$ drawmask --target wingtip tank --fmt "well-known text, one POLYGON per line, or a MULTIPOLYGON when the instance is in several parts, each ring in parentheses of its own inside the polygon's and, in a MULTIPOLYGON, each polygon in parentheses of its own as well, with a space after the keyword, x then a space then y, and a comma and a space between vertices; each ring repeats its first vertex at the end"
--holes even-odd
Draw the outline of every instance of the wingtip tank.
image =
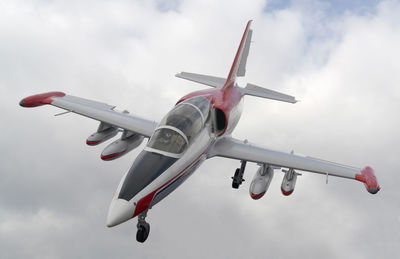
POLYGON ((366 166, 366 167, 362 169, 360 174, 356 174, 355 179, 361 182, 363 182, 368 192, 372 194, 376 194, 380 189, 378 182, 373 169, 369 166, 366 166))
POLYGON ((66 95, 65 93, 61 92, 46 92, 48 93, 44 93, 30 96, 23 99, 19 102, 19 104, 20 106, 28 108, 40 106, 46 104, 51 104, 53 100, 52 98, 55 97, 62 97, 66 95))

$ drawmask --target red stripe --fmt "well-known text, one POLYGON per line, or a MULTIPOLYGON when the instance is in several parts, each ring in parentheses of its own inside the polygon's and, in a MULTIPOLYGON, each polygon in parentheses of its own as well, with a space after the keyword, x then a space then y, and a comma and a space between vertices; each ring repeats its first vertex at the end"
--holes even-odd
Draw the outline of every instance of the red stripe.
POLYGON ((86 144, 91 146, 96 145, 100 143, 100 141, 92 141, 86 140, 86 144))
POLYGON ((175 176, 166 182, 155 190, 139 200, 135 208, 134 213, 132 217, 134 217, 138 215, 148 209, 154 196, 158 191, 181 175, 191 166, 200 159, 203 154, 205 154, 214 142, 212 142, 206 149, 202 154, 201 154, 191 163, 175 176))
POLYGON ((265 191, 259 194, 255 194, 251 192, 250 193, 251 198, 254 198, 252 199, 257 200, 261 198, 265 193, 265 191))
POLYGON ((115 157, 122 155, 124 153, 125 153, 126 150, 123 150, 123 151, 107 155, 105 155, 101 154, 101 159, 104 160, 109 160, 113 158, 117 158, 115 157))
POLYGON ((294 190, 288 191, 289 192, 286 191, 282 188, 281 187, 282 194, 286 196, 288 196, 293 193, 294 190))
POLYGON ((199 158, 205 153, 203 153, 195 160, 180 172, 174 177, 165 183, 149 194, 139 200, 135 208, 135 210, 133 216, 134 217, 138 215, 144 211, 149 208, 151 202, 155 194, 162 188, 168 184, 179 176, 185 171, 193 164, 199 160, 199 158))

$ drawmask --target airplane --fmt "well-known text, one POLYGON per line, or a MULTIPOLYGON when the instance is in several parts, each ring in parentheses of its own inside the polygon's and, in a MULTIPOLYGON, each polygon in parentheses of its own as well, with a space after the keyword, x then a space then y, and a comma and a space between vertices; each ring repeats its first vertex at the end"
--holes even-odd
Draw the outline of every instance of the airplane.
POLYGON ((239 160, 241 166, 235 170, 231 186, 237 190, 244 180, 243 176, 247 162, 257 163, 259 167, 254 176, 249 188, 251 198, 258 200, 265 194, 274 175, 274 170, 281 169, 284 174, 281 186, 282 193, 287 196, 293 193, 298 174, 297 170, 357 180, 363 183, 369 193, 376 194, 380 189, 374 170, 368 166, 361 168, 343 165, 315 158, 272 150, 247 141, 233 138, 232 133, 239 121, 242 111, 243 97, 247 95, 296 104, 295 97, 248 83, 244 88, 237 85, 237 78, 245 76, 247 59, 251 42, 252 32, 250 19, 245 29, 227 78, 185 72, 177 73, 177 77, 212 87, 211 88, 190 93, 180 99, 159 123, 133 115, 126 111, 117 111, 114 106, 99 102, 73 96, 60 92, 49 92, 26 97, 19 102, 21 107, 35 107, 47 104, 67 110, 61 114, 72 112, 91 118, 100 122, 96 132, 89 136, 86 141, 86 145, 97 145, 112 138, 122 131, 121 137, 107 146, 101 153, 101 159, 108 161, 121 157, 139 146, 145 138, 149 138, 147 144, 134 161, 131 167, 122 178, 112 199, 108 212, 106 225, 110 228, 138 216, 136 240, 142 243, 149 237, 150 225, 145 219, 148 211, 150 209, 178 187, 206 160, 213 157, 222 157, 239 160))

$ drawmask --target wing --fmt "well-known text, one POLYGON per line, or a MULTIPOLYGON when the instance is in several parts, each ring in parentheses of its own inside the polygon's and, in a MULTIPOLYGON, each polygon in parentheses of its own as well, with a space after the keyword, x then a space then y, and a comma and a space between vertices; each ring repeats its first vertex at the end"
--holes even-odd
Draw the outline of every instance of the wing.
POLYGON ((369 192, 374 194, 378 192, 380 188, 373 170, 370 166, 363 169, 338 164, 314 158, 276 151, 261 147, 229 137, 225 137, 218 140, 211 151, 210 156, 217 156, 260 163, 271 165, 312 172, 322 174, 326 174, 334 176, 357 180, 363 182, 369 192))
POLYGON ((68 112, 72 112, 78 114, 115 126, 138 134, 147 137, 151 136, 157 124, 156 122, 144 119, 127 113, 116 111, 113 109, 116 107, 107 104, 78 97, 67 95, 61 92, 50 92, 31 96, 22 99, 20 103, 21 107, 35 107, 48 104, 67 110, 68 112))

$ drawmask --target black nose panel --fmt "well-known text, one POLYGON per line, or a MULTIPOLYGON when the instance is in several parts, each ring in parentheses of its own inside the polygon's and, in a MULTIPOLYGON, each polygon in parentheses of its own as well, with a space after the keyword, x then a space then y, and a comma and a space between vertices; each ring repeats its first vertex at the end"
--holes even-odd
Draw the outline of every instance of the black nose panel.
POLYGON ((157 153, 142 151, 135 160, 127 175, 125 179, 118 197, 119 199, 123 199, 128 201, 132 199, 135 195, 143 189, 153 181, 172 165, 173 163, 177 161, 177 158, 168 157, 157 153))

